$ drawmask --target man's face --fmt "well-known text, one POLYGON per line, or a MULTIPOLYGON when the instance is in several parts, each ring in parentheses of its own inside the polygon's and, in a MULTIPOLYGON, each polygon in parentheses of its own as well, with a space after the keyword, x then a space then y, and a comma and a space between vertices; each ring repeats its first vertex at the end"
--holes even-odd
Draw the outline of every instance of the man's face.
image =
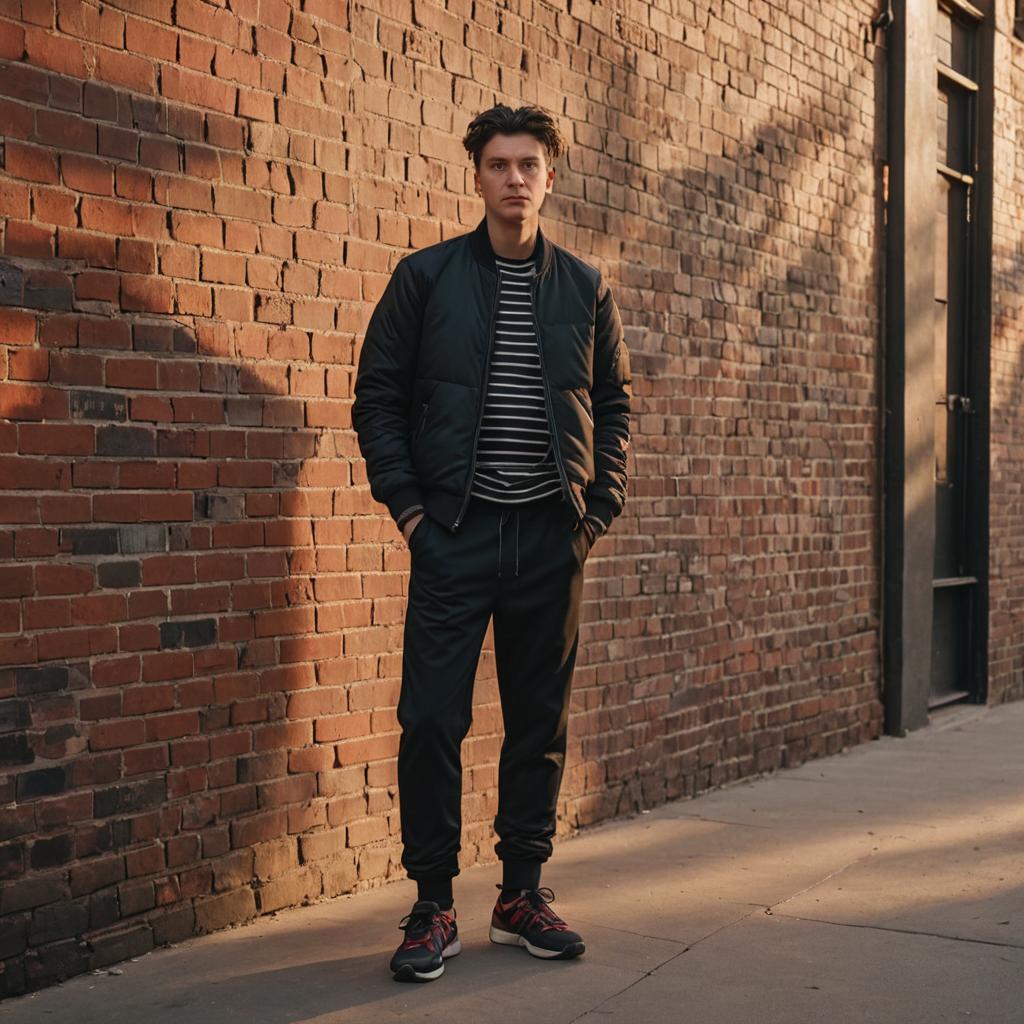
POLYGON ((509 224, 523 223, 537 216, 547 193, 551 192, 556 170, 547 166, 544 148, 541 142, 530 134, 503 135, 498 133, 482 149, 479 167, 474 176, 477 191, 483 198, 488 215, 509 224))

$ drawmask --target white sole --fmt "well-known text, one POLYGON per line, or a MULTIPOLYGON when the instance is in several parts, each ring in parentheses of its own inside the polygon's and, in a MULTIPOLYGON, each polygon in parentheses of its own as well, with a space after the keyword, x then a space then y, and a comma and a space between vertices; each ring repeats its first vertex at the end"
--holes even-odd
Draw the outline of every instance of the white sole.
POLYGON ((550 959, 564 957, 564 951, 549 950, 535 946, 519 934, 507 932, 491 925, 489 935, 491 941, 498 944, 524 946, 531 955, 539 958, 550 959))
POLYGON ((405 965, 394 975, 400 980, 428 981, 434 980, 443 974, 445 965, 443 961, 460 953, 462 949, 460 940, 458 937, 441 952, 442 962, 436 970, 427 972, 417 972, 413 968, 411 972, 404 969, 412 965, 405 965))

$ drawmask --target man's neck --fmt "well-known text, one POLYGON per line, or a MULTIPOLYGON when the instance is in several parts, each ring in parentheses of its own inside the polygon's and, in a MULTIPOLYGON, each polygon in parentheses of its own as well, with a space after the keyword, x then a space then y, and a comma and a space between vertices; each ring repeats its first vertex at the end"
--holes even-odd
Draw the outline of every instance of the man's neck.
POLYGON ((512 259, 526 259, 533 255, 536 243, 539 224, 539 218, 519 224, 510 225, 498 223, 488 216, 487 227, 492 248, 496 256, 512 259))

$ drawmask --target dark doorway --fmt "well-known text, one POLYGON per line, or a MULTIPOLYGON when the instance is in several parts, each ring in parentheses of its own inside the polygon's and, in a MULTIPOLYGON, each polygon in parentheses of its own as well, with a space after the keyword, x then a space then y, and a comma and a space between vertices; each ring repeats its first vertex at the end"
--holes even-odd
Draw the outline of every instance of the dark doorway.
POLYGON ((936 180, 934 389, 935 521, 931 670, 928 708, 976 697, 976 680, 972 680, 977 620, 984 566, 978 565, 979 545, 971 542, 982 527, 975 519, 988 505, 982 498, 987 475, 976 457, 978 446, 975 429, 979 411, 988 406, 979 393, 979 384, 987 375, 978 372, 978 363, 987 360, 987 331, 976 310, 975 292, 981 255, 976 206, 981 159, 979 144, 979 98, 983 13, 970 4, 939 0, 936 33, 937 97, 937 169, 936 180))
POLYGON ((991 304, 992 56, 994 37, 990 0, 893 0, 887 38, 889 202, 886 209, 885 495, 885 596, 883 642, 886 731, 897 736, 927 724, 930 709, 958 701, 984 702, 987 688, 988 402, 991 304))

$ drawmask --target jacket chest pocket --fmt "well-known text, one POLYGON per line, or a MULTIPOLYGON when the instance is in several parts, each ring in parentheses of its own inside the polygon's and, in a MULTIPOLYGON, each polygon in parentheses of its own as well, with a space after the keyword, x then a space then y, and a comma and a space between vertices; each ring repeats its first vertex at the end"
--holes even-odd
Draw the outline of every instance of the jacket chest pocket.
POLYGON ((410 410, 409 423, 409 436, 411 445, 416 445, 420 439, 430 418, 431 408, 439 382, 435 380, 419 380, 416 385, 413 402, 410 410))
POLYGON ((414 444, 418 440, 425 426, 429 412, 429 401, 424 401, 421 405, 419 414, 413 434, 412 439, 414 444))
POLYGON ((545 367, 552 385, 560 389, 586 388, 589 392, 593 385, 593 363, 594 329, 592 324, 563 323, 559 324, 545 324, 540 327, 541 340, 544 350, 545 367))

